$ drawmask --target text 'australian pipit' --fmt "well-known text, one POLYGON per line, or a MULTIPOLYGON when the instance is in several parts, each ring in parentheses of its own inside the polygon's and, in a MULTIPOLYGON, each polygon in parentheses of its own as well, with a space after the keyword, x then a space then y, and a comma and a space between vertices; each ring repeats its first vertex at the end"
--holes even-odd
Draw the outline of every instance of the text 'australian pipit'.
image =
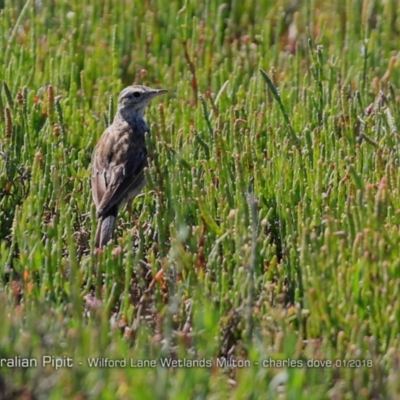
POLYGON ((133 200, 140 192, 145 184, 144 168, 147 167, 147 151, 145 141, 145 133, 149 131, 149 127, 143 117, 146 107, 153 98, 168 91, 163 89, 154 89, 144 86, 133 85, 126 88, 121 92, 118 101, 118 108, 112 124, 105 130, 95 148, 92 158, 92 195, 96 207, 98 222, 95 241, 96 248, 102 248, 112 239, 117 215, 120 207, 133 200))

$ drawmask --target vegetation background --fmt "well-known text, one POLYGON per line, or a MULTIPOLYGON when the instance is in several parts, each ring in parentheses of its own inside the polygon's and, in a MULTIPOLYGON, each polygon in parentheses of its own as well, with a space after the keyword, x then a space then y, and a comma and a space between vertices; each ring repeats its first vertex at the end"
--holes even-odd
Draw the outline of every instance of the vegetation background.
POLYGON ((399 79, 400 3, 395 0, 246 0, 170 0, 124 1, 98 0, 0 0, 0 269, 0 359, 18 357, 38 360, 38 367, 0 368, 0 399, 255 399, 262 398, 309 399, 398 399, 400 395, 400 266, 399 79), (90 157, 97 140, 114 115, 116 95, 132 82, 170 89, 169 95, 156 101, 146 113, 153 132, 147 138, 152 158, 145 192, 134 202, 134 213, 121 212, 116 241, 102 253, 93 251, 95 217, 90 191, 90 157), (164 357, 185 360, 213 360, 213 367, 193 368, 131 368, 139 360, 158 360, 164 357), (126 368, 89 367, 91 356, 128 361, 126 368), (43 356, 72 357, 74 366, 58 368, 40 363, 43 356), (304 368, 266 367, 265 361, 298 360, 304 368), (249 368, 219 368, 216 358, 227 357, 233 365, 249 360, 249 368), (318 362, 332 362, 332 367, 311 368, 318 362))

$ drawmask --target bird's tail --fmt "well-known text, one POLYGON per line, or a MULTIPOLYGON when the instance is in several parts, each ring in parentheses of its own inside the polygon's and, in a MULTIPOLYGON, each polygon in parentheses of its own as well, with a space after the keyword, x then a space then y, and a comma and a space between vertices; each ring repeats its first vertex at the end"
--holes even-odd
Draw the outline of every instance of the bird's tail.
POLYGON ((118 207, 114 207, 110 210, 109 210, 105 216, 99 219, 96 233, 95 244, 95 248, 102 248, 112 239, 118 212, 118 207))

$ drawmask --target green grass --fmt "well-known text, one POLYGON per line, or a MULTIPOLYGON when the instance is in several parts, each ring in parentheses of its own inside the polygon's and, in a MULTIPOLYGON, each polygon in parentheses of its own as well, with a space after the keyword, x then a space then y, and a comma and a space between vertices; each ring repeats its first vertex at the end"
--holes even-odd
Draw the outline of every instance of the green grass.
POLYGON ((399 371, 400 345, 400 135, 398 45, 400 38, 400 5, 395 1, 343 0, 267 1, 114 1, 108 0, 68 1, 0 0, 0 271, 0 361, 15 356, 37 361, 37 367, 0 368, 0 399, 30 398, 41 399, 256 399, 260 398, 311 399, 396 399, 400 396, 399 371), (135 217, 122 210, 114 243, 101 254, 94 251, 95 212, 90 193, 90 157, 97 140, 113 116, 118 91, 132 82, 169 89, 169 95, 152 104, 146 115, 152 130, 147 138, 151 159, 146 190, 134 202, 135 217), (204 360, 209 366, 166 368, 159 361, 170 357, 180 360, 204 360), (87 360, 96 357, 127 361, 126 368, 91 367, 87 360), (222 368, 217 365, 218 356, 251 363, 246 368, 222 368), (72 358, 73 367, 42 364, 43 356, 72 358), (266 366, 279 360, 293 361, 304 367, 266 366), (140 360, 156 360, 157 367, 132 367, 140 360), (331 367, 310 368, 315 361, 333 363, 331 367))

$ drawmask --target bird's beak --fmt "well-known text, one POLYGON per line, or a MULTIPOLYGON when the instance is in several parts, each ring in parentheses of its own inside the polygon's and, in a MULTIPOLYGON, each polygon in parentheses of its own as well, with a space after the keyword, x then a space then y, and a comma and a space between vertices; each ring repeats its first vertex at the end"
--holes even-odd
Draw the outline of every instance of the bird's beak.
POLYGON ((153 97, 155 97, 168 92, 168 90, 164 89, 155 89, 152 94, 153 94, 153 97))

